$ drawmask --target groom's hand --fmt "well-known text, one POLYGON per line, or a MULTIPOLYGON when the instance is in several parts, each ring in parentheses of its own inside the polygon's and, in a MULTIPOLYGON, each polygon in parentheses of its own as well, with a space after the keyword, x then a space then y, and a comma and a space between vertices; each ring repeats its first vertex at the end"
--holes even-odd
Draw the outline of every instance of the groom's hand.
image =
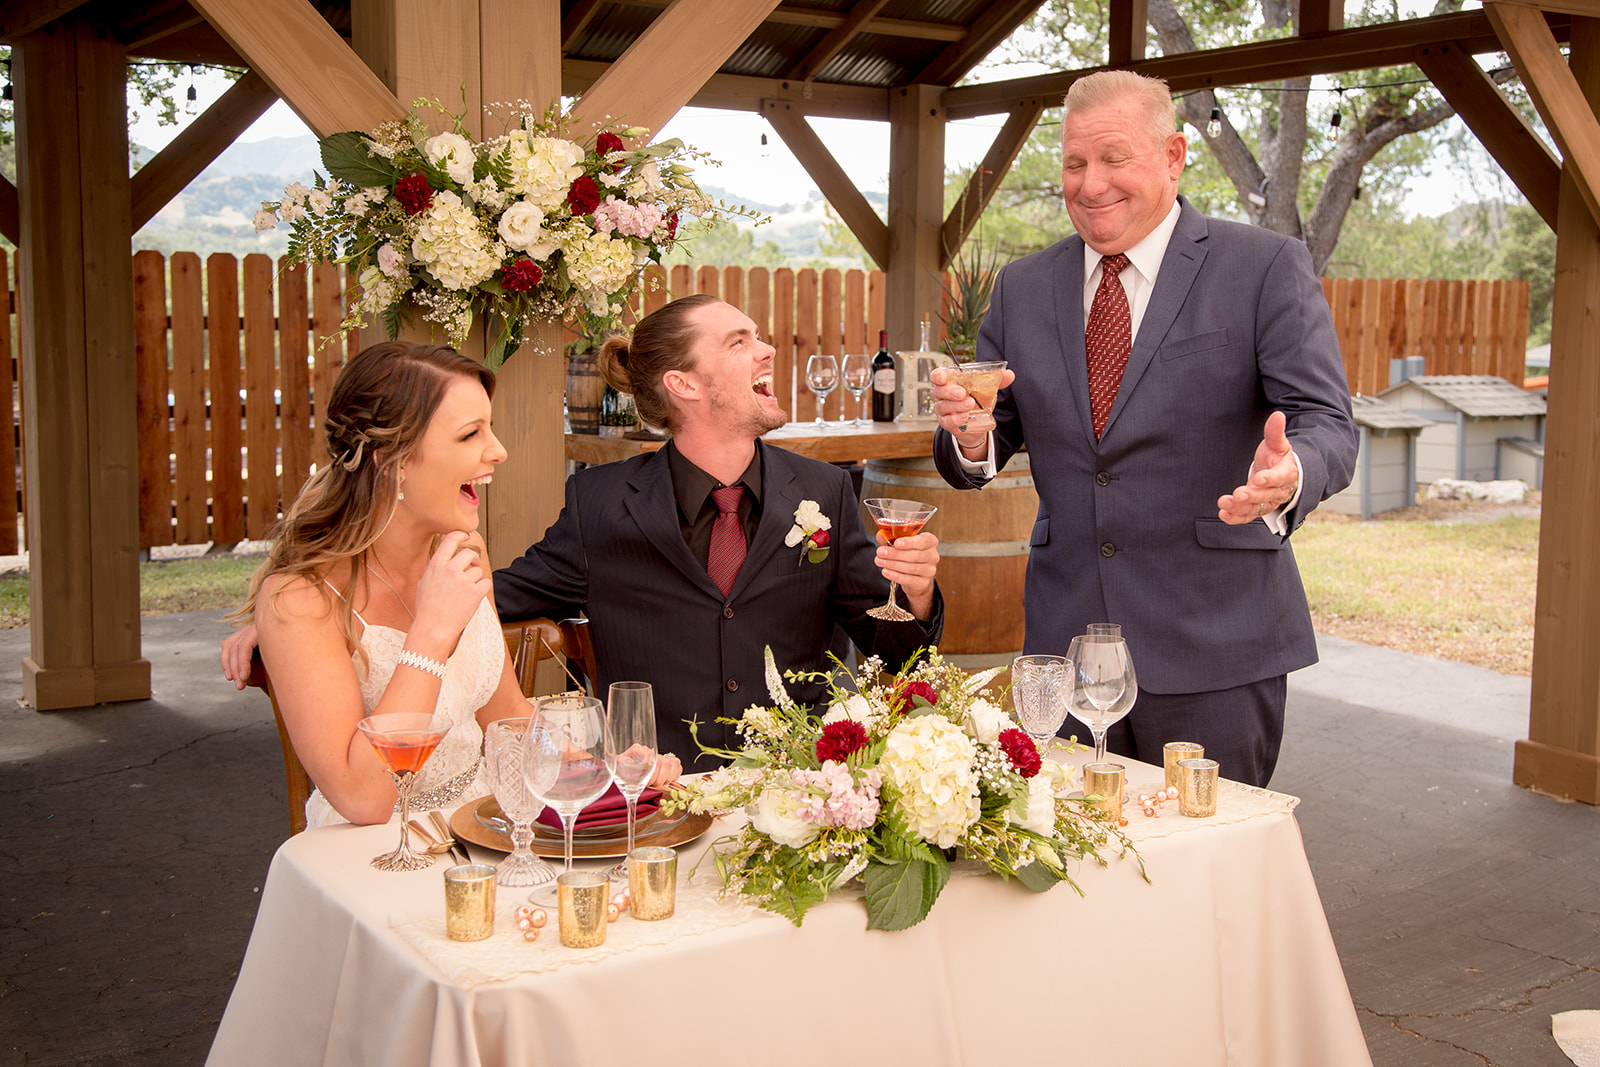
POLYGON ((912 613, 919 619, 925 621, 932 617, 934 604, 934 589, 939 558, 938 540, 933 534, 925 532, 912 536, 899 538, 890 546, 879 531, 878 538, 880 542, 875 561, 887 580, 898 584, 905 593, 912 613))

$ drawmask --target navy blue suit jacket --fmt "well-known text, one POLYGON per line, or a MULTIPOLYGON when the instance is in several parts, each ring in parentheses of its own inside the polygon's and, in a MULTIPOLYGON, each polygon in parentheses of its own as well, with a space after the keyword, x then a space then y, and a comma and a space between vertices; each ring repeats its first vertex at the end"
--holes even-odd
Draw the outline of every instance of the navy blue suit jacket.
MULTIPOLYGON (((866 532, 850 477, 837 467, 759 443, 763 458, 761 518, 736 581, 726 599, 690 550, 681 533, 668 458, 664 450, 582 470, 567 480, 564 510, 541 542, 494 575, 495 599, 502 619, 587 614, 596 649, 596 692, 603 697, 612 680, 650 681, 657 709, 658 748, 675 753, 692 769, 697 753, 686 720, 698 718, 700 741, 721 747, 741 748, 731 729, 715 722, 718 717, 738 718, 751 704, 771 704, 764 678, 764 647, 771 645, 780 670, 824 671, 836 626, 842 626, 863 654, 878 653, 892 670, 942 635, 943 607, 936 591, 935 617, 928 624, 879 622, 864 613, 888 599, 888 583, 874 564, 875 542, 866 532), (785 542, 802 499, 815 501, 832 521, 830 552, 822 563, 810 563, 785 542)), ((815 703, 825 695, 822 686, 789 684, 789 692, 803 703, 815 703)))
MULTIPOLYGON (((1083 239, 1075 236, 1006 267, 999 275, 979 338, 978 359, 1005 359, 1018 377, 997 401, 995 442, 999 467, 1026 444, 1040 501, 1026 578, 1026 650, 1059 654, 1093 620, 1121 623, 1143 688, 1155 693, 1205 692, 1260 681, 1315 662, 1317 653, 1306 600, 1290 545, 1259 521, 1232 527, 1217 517, 1217 498, 1244 483, 1269 412, 1281 410, 1303 473, 1301 498, 1287 520, 1291 532, 1320 501, 1349 484, 1358 447, 1346 377, 1327 304, 1303 244, 1267 230, 1204 217, 1180 199, 1181 212, 1133 344, 1125 374, 1102 436, 1097 442, 1090 421, 1085 348, 1083 239)), ((951 485, 976 488, 983 483, 962 471, 954 439, 941 428, 934 439, 938 468, 951 485)))

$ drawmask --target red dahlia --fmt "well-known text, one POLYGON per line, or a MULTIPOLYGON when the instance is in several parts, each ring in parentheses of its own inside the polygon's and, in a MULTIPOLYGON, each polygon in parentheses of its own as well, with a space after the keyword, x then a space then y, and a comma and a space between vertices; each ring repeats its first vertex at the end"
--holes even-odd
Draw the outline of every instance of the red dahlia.
POLYGON ((520 292, 527 291, 537 286, 542 278, 542 269, 530 259, 524 258, 516 260, 501 271, 501 284, 507 291, 520 292))
POLYGON ((1032 739, 1020 729, 1012 728, 999 733, 998 741, 1013 769, 1024 779, 1035 777, 1041 767, 1041 758, 1037 748, 1032 739))
POLYGON ((584 175, 574 181, 567 195, 568 202, 574 215, 591 215, 600 202, 601 198, 598 184, 592 176, 584 175))
POLYGON ((434 191, 422 174, 411 174, 401 179, 396 185, 395 195, 409 215, 415 215, 427 209, 433 200, 434 191))
POLYGON ((936 705, 940 695, 927 683, 920 681, 909 681, 902 683, 897 691, 893 709, 894 713, 903 715, 915 709, 915 698, 921 697, 928 706, 936 705))
POLYGON ((817 758, 821 761, 834 760, 842 763, 853 753, 865 747, 868 742, 867 732, 860 723, 846 719, 824 725, 816 745, 817 758))

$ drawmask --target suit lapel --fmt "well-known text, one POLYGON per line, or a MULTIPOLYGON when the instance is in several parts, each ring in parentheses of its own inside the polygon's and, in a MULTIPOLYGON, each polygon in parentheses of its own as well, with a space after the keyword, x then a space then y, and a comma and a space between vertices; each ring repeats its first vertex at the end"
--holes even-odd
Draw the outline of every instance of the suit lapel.
POLYGON ((783 541, 794 524, 794 515, 801 499, 802 489, 798 482, 796 466, 789 452, 757 442, 763 458, 762 479, 762 515, 748 548, 746 560, 730 593, 730 600, 743 592, 766 560, 785 546, 783 541))
POLYGON ((1108 435, 1181 311, 1206 255, 1204 241, 1207 234, 1206 219, 1180 198, 1180 214, 1164 255, 1150 299, 1146 306, 1115 401, 1101 439, 1108 435))
POLYGON ((628 482, 632 491, 624 500, 624 506, 643 534, 658 551, 693 583, 721 601, 721 593, 703 566, 696 560, 685 542, 678 521, 678 511, 668 459, 664 447, 652 454, 628 482))
POLYGON ((1077 411, 1083 430, 1092 446, 1095 442, 1088 392, 1085 332, 1086 328, 1082 304, 1084 285, 1084 242, 1077 236, 1060 243, 1061 253, 1054 267, 1052 286, 1056 303, 1056 322, 1060 324, 1059 339, 1062 365, 1072 408, 1077 411))

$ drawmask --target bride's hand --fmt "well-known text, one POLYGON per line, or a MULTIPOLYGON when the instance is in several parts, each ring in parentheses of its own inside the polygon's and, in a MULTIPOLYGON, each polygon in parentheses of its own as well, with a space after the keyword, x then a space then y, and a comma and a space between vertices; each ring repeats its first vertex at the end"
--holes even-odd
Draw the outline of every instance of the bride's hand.
POLYGON ((650 781, 649 785, 654 788, 665 788, 682 776, 682 763, 673 753, 664 752, 659 754, 655 771, 650 781))
POLYGON ((455 531, 444 536, 417 585, 416 630, 423 630, 419 637, 442 642, 443 650, 448 654, 485 597, 492 593, 492 578, 477 550, 465 544, 470 535, 463 531, 455 531))

